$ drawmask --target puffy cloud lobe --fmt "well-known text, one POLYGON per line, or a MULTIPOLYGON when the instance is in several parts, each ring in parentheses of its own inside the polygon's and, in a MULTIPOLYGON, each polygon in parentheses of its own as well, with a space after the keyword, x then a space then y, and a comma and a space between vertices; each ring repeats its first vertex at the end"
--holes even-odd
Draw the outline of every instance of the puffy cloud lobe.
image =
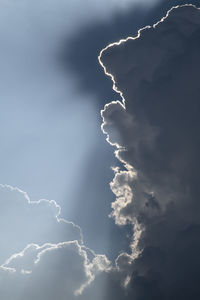
POLYGON ((40 244, 49 243, 56 243, 74 240, 78 240, 81 244, 82 240, 81 231, 78 226, 61 218, 60 217, 61 210, 55 201, 51 200, 51 201, 43 199, 38 201, 31 201, 26 193, 16 188, 4 185, 0 185, 0 206, 1 214, 0 225, 3 230, 0 237, 1 245, 0 254, 1 260, 1 264, 13 254, 22 250, 27 244, 34 243, 40 244))
POLYGON ((110 262, 102 255, 97 255, 93 254, 93 258, 89 260, 86 250, 75 241, 72 241, 55 244, 47 244, 40 246, 33 244, 28 245, 22 252, 17 253, 9 258, 1 268, 0 285, 0 295, 5 297, 7 299, 27 299, 25 298, 34 299, 76 299, 89 284, 94 280, 95 276, 105 270, 110 268, 110 262), (12 290, 8 287, 12 282, 12 290))
MULTIPOLYGON (((118 171, 110 187, 118 198, 112 205, 113 210, 112 215, 117 223, 122 225, 129 221, 134 225, 136 220, 143 230, 138 236, 137 248, 140 254, 130 261, 125 260, 125 253, 122 257, 123 270, 127 270, 126 293, 125 299, 181 299, 198 298, 200 294, 198 270, 200 266, 198 251, 200 247, 199 236, 199 197, 200 193, 198 175, 200 166, 199 153, 200 146, 199 139, 199 111, 200 107, 199 94, 199 76, 200 62, 199 58, 200 42, 200 10, 191 5, 185 5, 171 9, 163 19, 152 27, 141 29, 135 38, 130 37, 117 43, 112 44, 103 49, 99 58, 105 72, 113 80, 114 88, 122 97, 122 104, 118 101, 107 104, 102 112, 103 122, 102 129, 108 136, 108 141, 117 147, 116 156, 126 165, 127 171, 118 171)), ((108 300, 112 293, 112 288, 108 293, 108 300)))
POLYGON ((5 185, 0 185, 0 205, 2 213, 1 225, 5 232, 1 234, 1 258, 2 262, 0 268, 0 296, 4 299, 47 299, 75 299, 82 296, 83 291, 91 284, 93 280, 103 272, 108 272, 111 268, 110 261, 103 255, 98 255, 84 245, 82 239, 80 228, 72 223, 60 218, 61 209, 56 202, 47 200, 31 201, 26 193, 16 188, 5 185))

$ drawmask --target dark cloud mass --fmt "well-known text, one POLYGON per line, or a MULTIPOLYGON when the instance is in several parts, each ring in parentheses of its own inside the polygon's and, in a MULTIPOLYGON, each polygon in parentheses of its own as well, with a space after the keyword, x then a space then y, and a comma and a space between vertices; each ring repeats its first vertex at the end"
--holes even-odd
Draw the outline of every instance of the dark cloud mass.
MULTIPOLYGON (((163 17, 170 8, 174 6, 187 3, 187 0, 160 0, 158 1, 146 1, 145 6, 143 1, 132 3, 127 11, 122 10, 114 11, 112 17, 105 20, 97 20, 92 24, 87 24, 80 29, 78 33, 72 36, 69 44, 67 38, 61 45, 58 57, 61 67, 67 71, 70 70, 71 74, 75 76, 80 91, 88 94, 93 94, 93 98, 98 98, 99 106, 102 109, 102 105, 107 103, 109 100, 117 96, 111 88, 111 82, 105 77, 101 68, 97 63, 97 57, 102 48, 109 44, 126 37, 136 35, 138 30, 144 26, 153 24, 163 17)), ((198 6, 200 0, 191 0, 190 3, 198 6)))
MULTIPOLYGON (((67 36, 58 44, 57 57, 61 69, 70 74, 76 84, 76 89, 82 94, 87 96, 86 99, 90 98, 89 102, 96 105, 96 111, 91 114, 95 116, 98 127, 95 133, 97 139, 96 146, 92 153, 89 155, 90 159, 87 163, 87 170, 80 182, 77 196, 73 195, 73 220, 81 226, 85 238, 85 242, 93 249, 105 254, 111 259, 115 258, 121 249, 128 249, 128 241, 124 232, 127 228, 121 228, 113 224, 113 220, 107 217, 110 212, 110 202, 114 201, 114 196, 109 189, 109 183, 113 176, 110 166, 116 165, 120 165, 113 155, 113 149, 105 141, 105 139, 99 129, 101 122, 99 111, 108 102, 117 97, 116 93, 112 89, 112 82, 105 75, 97 60, 99 52, 108 44, 128 36, 132 36, 136 35, 138 30, 148 24, 153 24, 166 14, 166 13, 173 5, 184 4, 187 0, 174 0, 140 1, 136 2, 132 0, 126 12, 122 9, 114 11, 110 17, 106 19, 97 19, 84 25, 74 34, 69 39, 67 36), (77 208, 81 205, 83 193, 85 195, 84 199, 85 209, 81 211, 77 208), (86 175, 91 173, 94 163, 96 166, 95 176, 86 175), (88 219, 88 211, 93 211, 93 213, 88 219), (107 242, 110 241, 110 236, 112 236, 112 242, 107 242), (87 189, 89 183, 91 188, 87 189), (100 218, 95 218, 97 214, 100 218)), ((70 219, 68 206, 63 206, 63 212, 66 218, 70 219)), ((191 0, 190 3, 198 4, 199 0, 191 0)), ((82 103, 85 103, 85 99, 82 99, 82 103)), ((59 199, 55 195, 54 199, 59 199)))
MULTIPOLYGON (((126 171, 116 171, 111 187, 116 196, 116 200, 112 205, 112 214, 116 223, 121 224, 132 223, 135 229, 135 236, 132 246, 132 255, 123 254, 117 259, 119 281, 125 285, 125 299, 147 300, 154 299, 198 299, 200 295, 199 277, 200 261, 199 257, 200 243, 200 202, 199 175, 200 163, 199 156, 200 144, 199 133, 200 123, 199 119, 200 103, 199 99, 200 41, 200 10, 190 4, 171 9, 163 19, 152 27, 147 27, 140 30, 138 36, 134 38, 130 37, 117 43, 111 44, 102 50, 99 58, 106 74, 110 76, 114 83, 114 89, 120 93, 123 99, 123 103, 118 101, 107 104, 102 112, 103 122, 102 128, 108 137, 108 141, 117 147, 116 155, 126 166, 126 171)), ((112 288, 108 288, 108 294, 106 299, 112 299, 112 288)), ((114 299, 122 299, 120 295, 114 299)))

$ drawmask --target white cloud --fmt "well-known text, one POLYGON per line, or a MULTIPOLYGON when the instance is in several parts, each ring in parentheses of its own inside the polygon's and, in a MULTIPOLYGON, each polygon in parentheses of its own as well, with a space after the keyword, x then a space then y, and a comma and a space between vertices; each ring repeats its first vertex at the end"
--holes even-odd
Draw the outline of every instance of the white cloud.
POLYGON ((10 257, 5 264, 1 266, 0 289, 0 295, 5 297, 7 299, 17 299, 21 297, 24 299, 55 299, 56 297, 60 299, 75 299, 94 279, 97 274, 109 268, 110 262, 103 256, 94 255, 93 259, 89 260, 86 252, 83 247, 79 245, 77 241, 72 241, 55 244, 47 244, 40 246, 33 244, 28 245, 24 250, 10 257), (8 287, 12 282, 12 290, 8 287))
POLYGON ((1 234, 1 248, 0 252, 1 256, 0 277, 0 296, 5 299, 46 299, 54 299, 57 297, 62 300, 67 299, 74 299, 81 295, 84 289, 89 286, 96 276, 103 272, 108 271, 111 267, 110 261, 103 255, 96 254, 91 250, 83 245, 81 231, 77 225, 60 218, 61 209, 55 201, 43 199, 38 201, 31 201, 26 193, 16 188, 6 185, 0 185, 0 209, 2 213, 2 217, 0 221, 0 226, 4 229, 1 234))
POLYGON ((0 226, 3 230, 0 237, 1 245, 0 254, 1 260, 1 264, 12 255, 24 248, 27 244, 34 243, 41 245, 45 243, 56 243, 74 240, 82 241, 81 232, 80 228, 76 225, 61 218, 60 217, 60 208, 55 201, 51 200, 42 199, 38 201, 31 201, 26 193, 17 188, 6 185, 0 185, 0 212, 1 210, 0 226))

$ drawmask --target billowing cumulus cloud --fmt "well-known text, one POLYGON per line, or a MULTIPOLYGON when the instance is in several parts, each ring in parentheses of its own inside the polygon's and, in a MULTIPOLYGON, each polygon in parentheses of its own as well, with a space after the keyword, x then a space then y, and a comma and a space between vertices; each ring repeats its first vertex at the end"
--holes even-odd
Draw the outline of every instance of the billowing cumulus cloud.
POLYGON ((0 207, 3 214, 1 221, 1 226, 4 230, 1 234, 1 255, 0 278, 0 296, 4 299, 54 299, 74 299, 81 296, 85 288, 89 286, 96 277, 103 272, 109 271, 111 267, 110 262, 104 255, 97 255, 83 244, 81 232, 80 228, 76 225, 63 219, 59 218, 61 210, 55 201, 41 200, 35 202, 31 201, 26 193, 16 188, 0 185, 0 207))
MULTIPOLYGON (((122 97, 122 102, 114 101, 106 105, 102 112, 103 122, 102 129, 107 135, 108 141, 117 148, 116 155, 125 166, 126 170, 122 171, 116 169, 115 177, 111 183, 111 188, 116 196, 116 200, 112 205, 112 214, 116 223, 122 225, 130 222, 135 227, 135 238, 131 255, 122 254, 117 260, 121 263, 117 274, 125 272, 122 277, 125 288, 125 299, 183 299, 196 298, 200 297, 199 278, 199 270, 200 266, 199 253, 200 248, 199 171, 200 164, 199 155, 200 144, 199 139, 199 133, 200 123, 199 119, 200 103, 199 97, 200 43, 200 10, 190 4, 171 9, 163 19, 152 27, 149 26, 140 30, 137 37, 131 37, 110 45, 102 50, 99 59, 106 73, 113 80, 114 88, 122 97)), ((112 289, 108 289, 107 300, 112 298, 112 289)))
POLYGON ((45 243, 56 243, 77 240, 81 243, 82 241, 81 231, 78 226, 61 218, 60 217, 61 210, 58 204, 52 200, 51 201, 43 199, 38 201, 31 201, 26 193, 16 188, 10 186, 0 185, 0 208, 1 212, 0 225, 3 230, 0 236, 1 243, 0 256, 1 257, 0 262, 1 264, 13 254, 20 251, 28 245, 26 244, 36 243, 41 245, 45 243))
POLYGON ((0 283, 0 295, 3 296, 7 299, 53 299, 74 299, 81 295, 83 290, 93 281, 96 275, 109 268, 109 262, 104 256, 93 255, 90 261, 88 258, 87 251, 79 245, 77 241, 70 242, 67 242, 55 244, 46 244, 41 247, 35 244, 30 244, 21 252, 16 254, 9 258, 1 268, 0 283), (9 288, 9 284, 12 284, 12 289, 9 288))

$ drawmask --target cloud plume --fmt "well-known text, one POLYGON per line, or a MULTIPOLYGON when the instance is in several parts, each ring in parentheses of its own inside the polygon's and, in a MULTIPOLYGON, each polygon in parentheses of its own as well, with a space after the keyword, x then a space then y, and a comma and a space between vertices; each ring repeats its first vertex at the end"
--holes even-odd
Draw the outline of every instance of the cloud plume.
MULTIPOLYGON (((181 299, 198 298, 200 294, 198 270, 200 266, 200 262, 198 253, 200 249, 199 178, 199 168, 200 164, 199 153, 200 146, 199 137, 200 122, 199 117, 200 104, 199 97, 199 76, 200 62, 199 58, 200 44, 200 10, 192 5, 183 5, 171 9, 166 16, 153 26, 148 26, 140 30, 137 37, 131 37, 109 45, 100 52, 99 60, 106 74, 112 78, 114 90, 118 92, 122 101, 114 101, 106 105, 102 113, 103 122, 102 129, 107 135, 107 140, 116 147, 116 156, 124 165, 126 170, 116 172, 111 188, 117 197, 112 206, 112 214, 116 223, 122 225, 127 223, 136 224, 140 231, 136 247, 139 254, 134 256, 135 247, 131 256, 123 255, 123 268, 126 272, 125 291, 127 299, 181 299)), ((110 289, 107 296, 112 298, 110 289)))

